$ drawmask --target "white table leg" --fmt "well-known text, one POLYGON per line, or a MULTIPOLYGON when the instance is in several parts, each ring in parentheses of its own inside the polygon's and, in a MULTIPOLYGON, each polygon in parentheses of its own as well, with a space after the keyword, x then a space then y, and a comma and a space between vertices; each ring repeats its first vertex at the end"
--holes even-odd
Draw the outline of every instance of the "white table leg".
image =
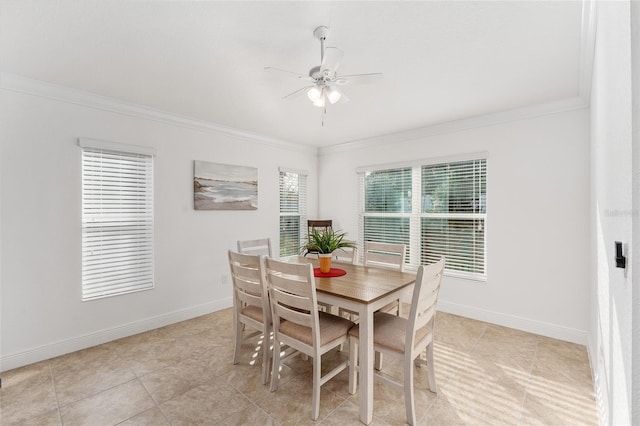
POLYGON ((373 373, 374 361, 373 338, 373 311, 366 306, 360 311, 359 338, 359 381, 360 403, 360 421, 367 425, 372 421, 373 411, 373 392, 374 380, 373 373))

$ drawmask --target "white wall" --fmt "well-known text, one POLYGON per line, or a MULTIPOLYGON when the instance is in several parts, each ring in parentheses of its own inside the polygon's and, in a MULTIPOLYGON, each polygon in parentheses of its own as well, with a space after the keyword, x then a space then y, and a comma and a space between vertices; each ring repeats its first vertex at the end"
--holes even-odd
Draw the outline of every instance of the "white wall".
POLYGON ((357 167, 437 157, 455 156, 482 151, 488 151, 487 174, 487 282, 482 282, 444 277, 440 296, 439 309, 524 330, 585 344, 587 340, 589 293, 588 263, 589 259, 589 139, 588 110, 584 108, 565 112, 422 137, 410 132, 413 138, 402 143, 400 137, 393 144, 383 143, 392 138, 379 138, 384 141, 373 147, 361 148, 355 143, 351 149, 321 150, 319 170, 319 212, 322 217, 334 219, 338 227, 354 238, 357 234, 357 167))
POLYGON ((269 144, 214 131, 185 127, 7 90, 0 90, 1 166, 1 288, 0 371, 230 306, 231 283, 222 284, 222 275, 229 276, 225 250, 235 247, 236 240, 269 236, 278 249, 278 166, 309 170, 310 215, 316 213, 317 150, 285 144, 269 144), (81 303, 81 149, 76 145, 79 136, 157 148, 155 172, 155 290, 81 303), (257 211, 194 211, 193 206, 193 161, 197 160, 258 167, 259 198, 257 211))
POLYGON ((616 2, 597 2, 597 29, 591 101, 592 201, 592 292, 589 345, 602 424, 618 425, 632 424, 631 384, 632 324, 632 289, 631 270, 625 275, 624 271, 615 267, 614 241, 623 241, 628 249, 630 267, 632 240, 632 221, 638 221, 638 212, 632 210, 632 154, 630 5, 628 1, 616 2))

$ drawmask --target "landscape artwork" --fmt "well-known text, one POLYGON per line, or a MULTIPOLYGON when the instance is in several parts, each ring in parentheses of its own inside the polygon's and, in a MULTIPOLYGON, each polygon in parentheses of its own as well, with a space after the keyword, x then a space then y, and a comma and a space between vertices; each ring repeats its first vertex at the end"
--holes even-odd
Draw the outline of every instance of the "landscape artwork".
POLYGON ((234 165, 222 164, 195 160, 194 165, 194 204, 195 210, 256 210, 258 198, 257 168, 234 165))

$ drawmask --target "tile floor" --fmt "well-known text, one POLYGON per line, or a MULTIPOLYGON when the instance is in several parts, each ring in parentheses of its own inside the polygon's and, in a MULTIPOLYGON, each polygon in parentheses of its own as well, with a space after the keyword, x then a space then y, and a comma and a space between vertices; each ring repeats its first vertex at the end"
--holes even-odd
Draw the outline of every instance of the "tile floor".
MULTIPOLYGON (((279 390, 273 394, 260 381, 258 338, 244 345, 242 363, 232 366, 232 315, 229 309, 2 373, 0 393, 0 425, 41 425, 235 425, 315 424, 311 420, 310 361, 295 357, 284 362, 279 390)), ((598 425, 590 370, 585 347, 439 312, 436 318, 435 365, 438 393, 427 391, 426 368, 416 372, 416 402, 417 416, 420 425, 598 425)), ((319 425, 358 425, 358 395, 348 395, 346 370, 322 387, 319 425)), ((400 425, 406 423, 402 390, 378 382, 374 391, 374 425, 400 425)), ((401 365, 386 358, 383 371, 401 378, 401 365)), ((331 352, 322 359, 327 368, 347 356, 344 352, 331 352)))

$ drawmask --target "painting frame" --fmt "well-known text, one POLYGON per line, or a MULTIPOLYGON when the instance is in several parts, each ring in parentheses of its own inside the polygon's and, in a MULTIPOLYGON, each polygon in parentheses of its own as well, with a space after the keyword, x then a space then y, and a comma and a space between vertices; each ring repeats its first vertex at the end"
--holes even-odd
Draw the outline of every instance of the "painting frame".
POLYGON ((258 169, 254 167, 211 162, 198 160, 193 161, 194 210, 258 210, 258 169))

